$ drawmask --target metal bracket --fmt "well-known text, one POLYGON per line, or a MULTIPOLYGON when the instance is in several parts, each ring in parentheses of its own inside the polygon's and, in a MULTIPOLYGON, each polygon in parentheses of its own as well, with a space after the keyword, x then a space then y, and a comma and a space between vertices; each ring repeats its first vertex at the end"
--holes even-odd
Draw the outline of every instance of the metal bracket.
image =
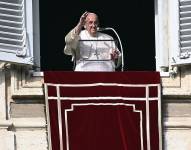
POLYGON ((171 66, 169 72, 169 74, 171 78, 175 78, 177 76, 178 72, 178 67, 176 66, 171 66))

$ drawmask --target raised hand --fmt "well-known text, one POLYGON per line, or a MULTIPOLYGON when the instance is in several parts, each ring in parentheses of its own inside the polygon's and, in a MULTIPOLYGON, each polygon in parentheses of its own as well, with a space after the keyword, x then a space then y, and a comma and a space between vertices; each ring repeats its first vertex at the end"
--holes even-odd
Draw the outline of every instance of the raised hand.
POLYGON ((89 12, 87 10, 86 12, 81 15, 83 16, 81 16, 79 21, 79 25, 84 26, 85 24, 86 18, 89 12))
POLYGON ((80 18, 79 22, 75 28, 75 32, 78 34, 79 34, 82 28, 85 24, 86 20, 86 18, 89 12, 87 10, 85 13, 84 12, 80 18))

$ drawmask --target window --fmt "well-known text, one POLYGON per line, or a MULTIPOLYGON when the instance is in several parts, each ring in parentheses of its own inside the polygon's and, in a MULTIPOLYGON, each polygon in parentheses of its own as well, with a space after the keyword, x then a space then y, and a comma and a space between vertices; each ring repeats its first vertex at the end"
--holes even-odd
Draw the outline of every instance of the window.
POLYGON ((38 15, 38 0, 0 0, 0 61, 5 61, 15 63, 33 65, 40 65, 40 59, 39 61, 40 55, 39 44, 39 29, 38 24, 39 26, 38 15))
POLYGON ((156 67, 158 71, 162 71, 164 67, 165 68, 171 68, 175 66, 178 66, 191 64, 191 0, 157 0, 155 4, 155 15, 156 47, 156 62, 157 66, 156 67))

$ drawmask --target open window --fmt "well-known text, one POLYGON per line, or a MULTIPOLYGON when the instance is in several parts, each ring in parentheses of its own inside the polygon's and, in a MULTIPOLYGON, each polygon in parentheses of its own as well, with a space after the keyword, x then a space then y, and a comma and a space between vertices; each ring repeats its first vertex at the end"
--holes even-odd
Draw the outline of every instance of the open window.
POLYGON ((39 27, 39 15, 38 0, 0 0, 0 61, 6 62, 23 64, 40 66, 40 48, 39 27))

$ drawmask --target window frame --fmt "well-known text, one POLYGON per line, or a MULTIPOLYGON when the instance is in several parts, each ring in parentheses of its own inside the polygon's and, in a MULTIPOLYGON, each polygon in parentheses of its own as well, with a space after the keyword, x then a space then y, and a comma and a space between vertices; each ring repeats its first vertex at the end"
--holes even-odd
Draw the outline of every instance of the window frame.
POLYGON ((183 65, 190 65, 191 63, 191 57, 187 57, 187 54, 184 53, 180 51, 180 24, 179 17, 180 19, 179 13, 180 15, 179 4, 179 0, 167 0, 169 1, 163 0, 155 0, 155 36, 156 50, 155 48, 156 54, 156 70, 161 72, 161 74, 166 74, 163 76, 168 76, 167 73, 169 73, 171 69, 175 67, 179 67, 183 65))

